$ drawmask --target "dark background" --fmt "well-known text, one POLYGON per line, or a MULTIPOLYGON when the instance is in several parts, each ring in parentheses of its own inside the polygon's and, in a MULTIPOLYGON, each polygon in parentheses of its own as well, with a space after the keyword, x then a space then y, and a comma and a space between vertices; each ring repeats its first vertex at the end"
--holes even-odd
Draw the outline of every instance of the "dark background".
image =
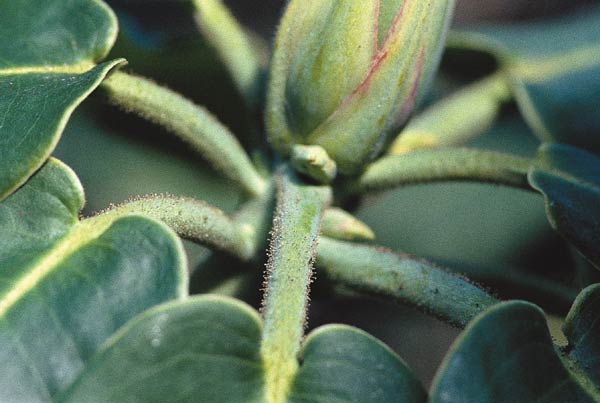
MULTIPOLYGON (((535 281, 541 276, 569 283, 576 282, 571 269, 579 259, 550 229, 545 217, 542 199, 536 195, 497 186, 452 183, 409 187, 372 197, 361 206, 357 213, 378 233, 378 243, 434 262, 462 273, 473 273, 479 281, 503 298, 524 298, 530 296, 528 287, 513 287, 500 280, 507 273, 525 273, 535 281)), ((87 194, 86 214, 136 195, 165 192, 203 199, 227 211, 233 211, 238 204, 239 194, 176 139, 150 124, 116 110, 105 102, 101 94, 96 94, 75 113, 55 154, 73 167, 80 177, 87 194)), ((230 80, 214 54, 197 32, 185 1, 113 0, 107 2, 118 12, 121 33, 111 56, 128 58, 128 70, 148 76, 181 92, 214 113, 247 143, 243 106, 230 80)), ((310 313, 310 327, 329 322, 349 323, 364 329, 385 341, 404 358, 427 386, 442 358, 458 331, 419 312, 390 303, 350 296, 332 298, 330 289, 318 273, 310 313)), ((458 0, 455 24, 522 21, 563 14, 592 1, 458 0)), ((499 125, 473 144, 529 156, 536 150, 537 142, 519 118, 515 108, 508 107, 499 125)), ((228 4, 245 24, 270 41, 284 2, 276 0, 228 0, 228 4)), ((192 269, 208 256, 205 249, 186 243, 192 269)), ((540 297, 536 301, 553 313, 564 314, 565 305, 540 297)), ((255 287, 246 300, 255 305, 260 297, 255 287)), ((261 268, 254 268, 254 278, 259 281, 261 268)), ((222 265, 237 265, 230 261, 222 265)))

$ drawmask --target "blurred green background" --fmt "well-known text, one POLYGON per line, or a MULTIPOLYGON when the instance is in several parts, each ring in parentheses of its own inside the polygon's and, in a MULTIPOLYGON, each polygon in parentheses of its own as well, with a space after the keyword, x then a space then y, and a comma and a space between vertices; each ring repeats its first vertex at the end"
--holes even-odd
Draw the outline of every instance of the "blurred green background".
MULTIPOLYGON (((542 198, 534 194, 496 186, 461 183, 449 183, 408 187, 370 197, 361 204, 357 214, 376 231, 379 244, 435 262, 441 266, 470 276, 503 298, 532 298, 554 314, 564 314, 577 286, 590 280, 586 265, 550 228, 545 217, 542 198), (541 282, 553 289, 552 296, 535 291, 541 282), (521 273, 521 284, 514 285, 514 273, 521 273)), ((73 116, 54 155, 75 169, 83 184, 87 195, 86 215, 140 194, 167 193, 200 198, 229 212, 234 211, 240 200, 239 194, 179 141, 162 130, 135 117, 126 115, 107 104, 100 93, 95 93, 73 116)), ((243 105, 223 67, 197 32, 185 1, 113 0, 108 2, 118 14, 121 32, 111 56, 128 58, 127 70, 153 78, 205 106, 224 122, 248 145, 252 142, 243 105)), ((382 339, 403 357, 427 386, 457 331, 412 309, 389 303, 342 294, 333 299, 330 286, 317 280, 311 304, 310 328, 329 322, 342 322, 360 327, 382 339)), ((456 25, 496 21, 529 20, 568 12, 595 1, 462 0, 457 3, 456 25)), ((538 144, 519 116, 515 107, 509 104, 497 126, 472 145, 532 156, 538 144)), ((281 10, 282 0, 246 1, 228 1, 237 17, 270 42, 281 10)), ((442 73, 433 94, 442 94, 458 84, 474 79, 479 66, 489 70, 494 64, 484 58, 464 57, 448 54, 444 60, 442 73)), ((192 269, 208 257, 208 252, 203 248, 186 243, 192 269)), ((254 286, 245 298, 256 305, 260 297, 258 290, 262 267, 254 267, 252 274, 254 286)), ((222 260, 220 265, 237 265, 230 260, 222 260)))

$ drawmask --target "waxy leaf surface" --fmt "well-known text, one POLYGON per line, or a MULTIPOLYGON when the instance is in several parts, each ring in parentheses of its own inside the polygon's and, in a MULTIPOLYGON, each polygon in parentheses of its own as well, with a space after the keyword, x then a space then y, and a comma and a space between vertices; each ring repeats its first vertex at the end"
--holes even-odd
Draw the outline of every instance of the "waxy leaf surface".
POLYGON ((117 24, 112 11, 99 0, 21 0, 0 2, 0 201, 21 185, 43 164, 54 148, 72 112, 96 87, 111 69, 123 61, 118 60, 94 65, 106 56, 116 38, 117 24))
POLYGON ((455 343, 445 360, 434 382, 430 399, 431 403, 468 402, 494 403, 525 402, 564 402, 579 403, 599 401, 600 396, 585 386, 586 380, 567 369, 557 354, 548 330, 543 312, 536 306, 526 302, 510 301, 493 307, 479 316, 464 332, 455 343))
MULTIPOLYGON (((218 403, 265 402, 265 380, 260 348, 262 325, 257 312, 237 300, 214 296, 190 297, 187 301, 168 303, 150 310, 132 321, 108 342, 61 400, 70 402, 141 401, 147 402, 192 401, 218 403)), ((343 326, 328 326, 315 330, 308 338, 303 349, 303 360, 287 401, 292 402, 349 402, 378 403, 384 401, 421 402, 425 401, 425 392, 403 363, 386 347, 361 331, 343 326)))
POLYGON ((582 291, 575 301, 566 319, 563 331, 569 343, 563 353, 568 357, 569 367, 581 378, 583 383, 594 393, 596 397, 600 399, 600 283, 588 287, 582 291))
POLYGON ((531 23, 484 27, 473 31, 456 32, 451 41, 451 47, 470 48, 492 54, 500 61, 509 77, 513 93, 526 120, 542 140, 560 142, 597 150, 600 145, 600 67, 600 7, 595 6, 570 16, 531 23))
POLYGON ((84 198, 80 183, 70 169, 55 159, 50 159, 27 183, 0 204, 0 361, 0 401, 7 402, 52 401, 55 396, 71 384, 90 358, 109 336, 134 316, 157 304, 184 296, 186 292, 185 260, 180 243, 170 229, 157 222, 140 216, 128 216, 118 219, 93 218, 79 222, 78 213, 83 205, 84 198))
POLYGON ((600 269, 600 158, 588 152, 567 145, 553 144, 542 146, 538 152, 537 160, 529 174, 529 181, 531 185, 545 196, 547 216, 552 226, 578 249, 590 262, 600 269))

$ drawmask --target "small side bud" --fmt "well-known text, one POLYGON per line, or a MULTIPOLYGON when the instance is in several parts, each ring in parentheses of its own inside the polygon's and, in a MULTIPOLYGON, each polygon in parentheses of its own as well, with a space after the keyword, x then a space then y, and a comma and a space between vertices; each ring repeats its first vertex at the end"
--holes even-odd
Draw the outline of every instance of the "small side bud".
POLYGON ((349 213, 339 208, 330 208, 325 211, 321 227, 323 235, 336 239, 351 241, 371 241, 375 239, 375 234, 366 224, 359 220, 349 213))
POLYGON ((336 164, 322 147, 318 146, 293 145, 291 153, 291 163, 298 172, 302 173, 323 184, 327 184, 334 180, 337 173, 337 168, 336 164))

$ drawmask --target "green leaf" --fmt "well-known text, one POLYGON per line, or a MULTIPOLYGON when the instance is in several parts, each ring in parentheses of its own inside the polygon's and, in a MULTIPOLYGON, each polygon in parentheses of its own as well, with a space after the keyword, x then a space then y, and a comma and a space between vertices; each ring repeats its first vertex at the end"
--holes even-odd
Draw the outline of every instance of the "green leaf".
POLYGON ((563 329, 563 331, 569 342, 569 344, 564 351, 571 364, 569 368, 578 374, 579 378, 598 396, 600 396, 600 338, 597 336, 600 335, 600 283, 589 287, 582 291, 575 301, 571 310, 567 316, 563 329))
POLYGON ((492 26, 470 31, 456 33, 451 41, 451 47, 464 47, 484 51, 497 57, 510 79, 514 95, 527 121, 542 140, 561 142, 584 147, 599 147, 600 143, 592 134, 600 132, 600 39, 600 8, 596 6, 581 13, 558 19, 500 27, 492 26))
POLYGON ((426 394, 423 388, 406 366, 390 349, 368 334, 355 328, 339 325, 327 325, 314 330, 306 340, 302 353, 302 365, 293 384, 289 402, 300 403, 359 402, 363 403, 390 402, 425 402, 426 394))
POLYGON ((222 297, 203 296, 188 299, 184 302, 174 302, 157 307, 137 317, 117 333, 92 360, 88 367, 61 400, 67 402, 100 402, 115 401, 165 402, 188 401, 223 403, 236 402, 262 402, 263 372, 260 354, 261 321, 256 312, 242 303, 222 297))
MULTIPOLYGON (((61 400, 67 402, 145 401, 151 402, 188 401, 223 403, 264 402, 265 384, 263 365, 260 356, 261 321, 255 311, 239 301, 217 296, 192 297, 184 302, 172 302, 152 309, 133 320, 117 333, 91 361, 90 365, 61 400)), ((328 326, 314 331, 307 339, 303 352, 303 361, 287 402, 347 402, 378 403, 384 401, 422 402, 426 393, 405 366, 387 347, 361 331, 343 326, 328 326)))
POLYGON ((538 151, 537 162, 531 169, 529 173, 529 183, 544 195, 546 202, 546 213, 551 224, 558 232, 575 246, 591 263, 600 269, 600 229, 600 159, 592 154, 570 146, 557 144, 542 146, 538 151))
POLYGON ((519 301, 511 301, 490 308, 469 325, 452 347, 434 381, 430 399, 431 403, 454 402, 506 403, 519 402, 566 402, 577 403, 600 401, 600 395, 591 395, 583 389, 575 375, 566 369, 557 355, 548 330, 543 312, 533 304, 519 301))
POLYGON ((118 219, 91 219, 78 222, 78 212, 83 207, 84 198, 80 183, 70 169, 56 159, 51 159, 26 184, 0 204, 0 326, 0 401, 49 401, 73 381, 99 346, 123 324, 146 309, 162 302, 182 297, 186 291, 185 259, 181 245, 172 232, 164 225, 144 217, 128 216, 118 219))
POLYGON ((72 112, 115 66, 123 62, 118 60, 94 66, 96 62, 104 58, 112 46, 117 32, 117 22, 111 10, 99 0, 48 0, 41 5, 35 0, 5 1, 0 3, 0 14, 2 18, 0 30, 0 82, 0 147, 2 154, 0 161, 0 201, 21 185, 42 165, 54 148, 72 112))

